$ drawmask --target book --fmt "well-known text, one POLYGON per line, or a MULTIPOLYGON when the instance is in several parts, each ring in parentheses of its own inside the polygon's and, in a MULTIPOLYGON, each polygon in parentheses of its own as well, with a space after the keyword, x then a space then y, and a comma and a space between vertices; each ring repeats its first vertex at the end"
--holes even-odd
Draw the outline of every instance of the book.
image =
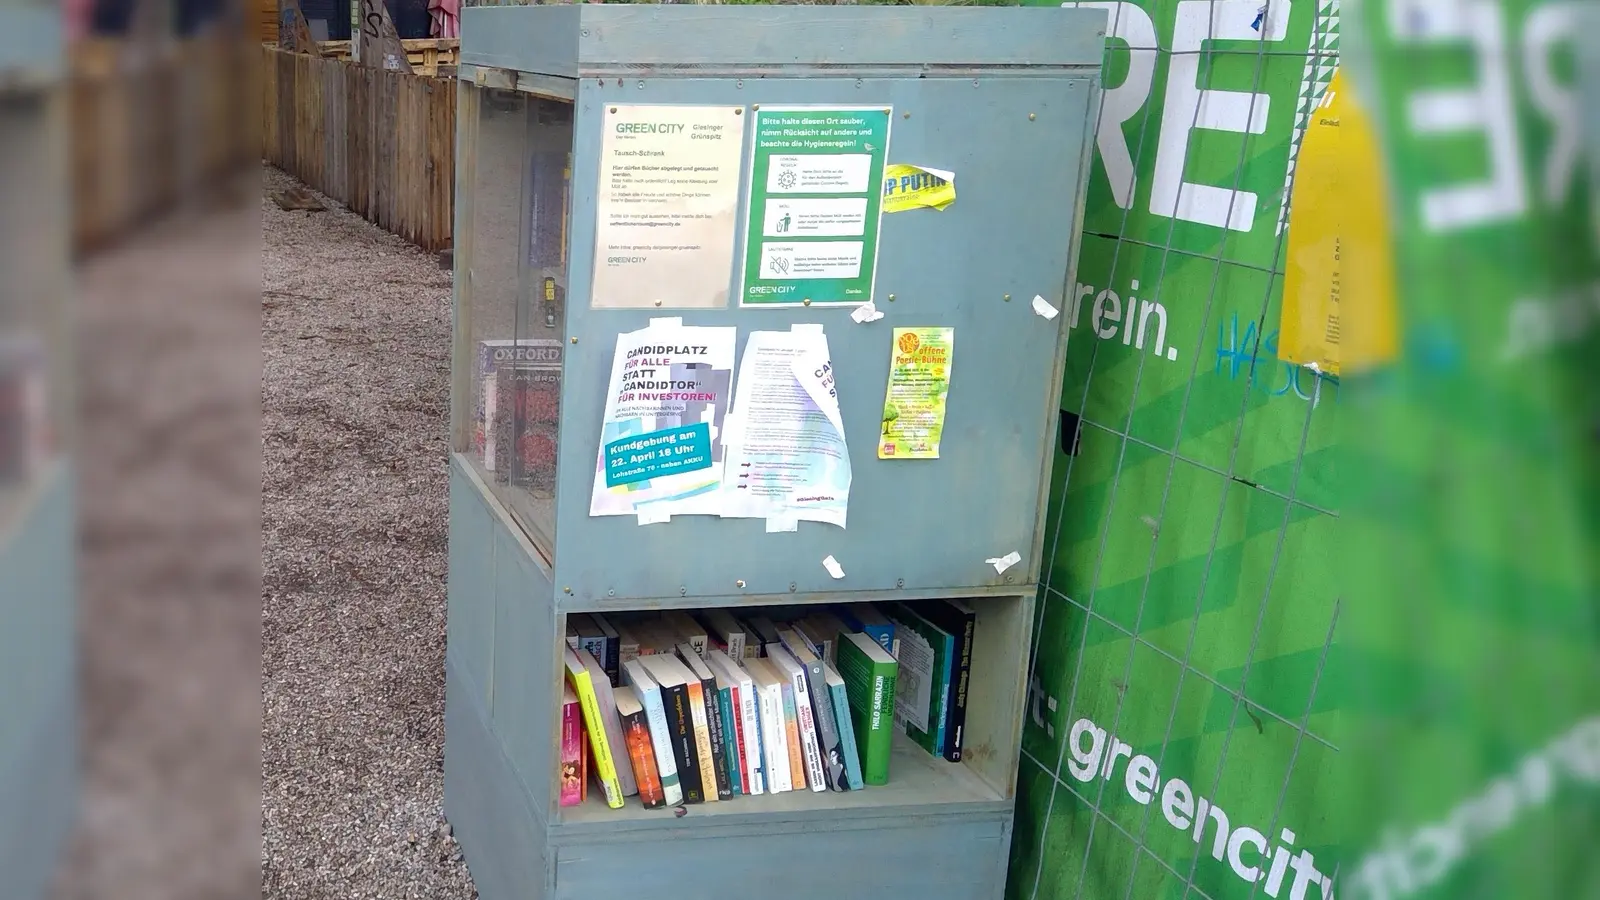
POLYGON ((560 783, 560 806, 577 806, 586 800, 587 790, 586 755, 584 751, 584 728, 580 703, 571 682, 563 684, 563 704, 560 783))
POLYGON ((687 642, 693 649, 693 654, 703 660, 707 645, 707 637, 704 627, 685 611, 679 610, 670 610, 662 614, 662 622, 676 633, 680 641, 687 642))
POLYGON ((856 604, 842 604, 834 607, 833 611, 847 627, 849 631, 866 633, 890 654, 897 654, 894 646, 895 630, 893 621, 873 603, 858 603, 856 604))
POLYGON ((831 665, 836 664, 836 646, 839 635, 852 631, 837 616, 825 610, 818 610, 800 620, 799 625, 813 641, 821 646, 820 654, 825 662, 831 665))
POLYGON ((781 674, 785 675, 792 694, 807 785, 813 791, 825 791, 829 789, 815 717, 808 688, 805 668, 785 648, 781 642, 767 644, 766 651, 768 657, 781 674))
POLYGON ((897 713, 903 720, 907 734, 913 741, 934 756, 943 757, 948 727, 954 651, 954 637, 906 604, 896 603, 890 609, 891 618, 896 622, 900 648, 899 653, 901 688, 910 687, 913 697, 903 708, 897 703, 897 713))
POLYGON ((646 808, 659 808, 665 805, 665 797, 654 756, 646 713, 641 702, 632 688, 627 685, 615 688, 615 697, 620 724, 641 803, 646 808))
POLYGON ((573 616, 568 615, 565 627, 565 635, 568 646, 575 650, 580 649, 582 645, 576 630, 575 622, 573 616))
POLYGON ((637 786, 630 766, 623 762, 626 750, 615 702, 614 688, 597 659, 585 651, 579 650, 577 654, 592 676, 592 688, 596 696, 615 766, 617 779, 624 797, 636 795, 637 786))
POLYGON ((644 708, 650 733, 652 751, 656 760, 657 773, 661 783, 665 804, 675 806, 681 804, 684 798, 671 731, 660 687, 638 658, 622 663, 622 676, 626 684, 632 688, 644 708))
POLYGON ((742 626, 731 613, 724 609, 714 609, 705 611, 702 617, 710 633, 722 642, 727 656, 734 660, 743 659, 746 646, 746 635, 742 626))
POLYGON ((707 734, 716 786, 716 793, 719 799, 728 799, 733 793, 725 754, 726 746, 719 694, 714 675, 690 644, 683 643, 677 646, 678 656, 700 682, 707 734))
MULTIPOLYGON (((723 764, 727 771, 731 794, 738 795, 747 793, 744 784, 743 766, 738 734, 739 728, 739 719, 736 712, 736 700, 737 685, 726 681, 714 671, 719 713, 721 719, 723 744, 723 764)), ((723 652, 708 647, 708 652, 723 652)))
POLYGON ((760 718, 761 744, 766 771, 766 790, 774 794, 793 790, 790 768, 790 750, 781 688, 782 680, 764 659, 757 657, 747 657, 743 666, 750 675, 756 690, 760 718))
POLYGON ((560 384, 565 344, 559 339, 540 338, 508 339, 479 340, 476 355, 476 374, 481 387, 475 400, 473 435, 473 449, 487 471, 505 473, 509 470, 513 448, 520 451, 522 470, 530 474, 528 462, 543 461, 553 465, 553 457, 546 461, 541 450, 531 446, 525 438, 550 434, 559 418, 560 384))
POLYGON ((635 659, 644 652, 651 652, 641 646, 640 638, 631 623, 623 621, 613 621, 614 626, 618 634, 618 650, 619 678, 621 666, 628 661, 635 659))
POLYGON ((810 703, 817 738, 823 778, 828 789, 838 791, 848 790, 843 752, 830 694, 827 687, 823 662, 797 631, 792 629, 779 629, 780 641, 805 672, 806 689, 810 703))
POLYGON ((598 657, 614 686, 620 684, 620 659, 621 643, 618 631, 606 617, 599 613, 590 613, 590 619, 600 631, 604 640, 605 657, 598 657))
POLYGON ((606 636, 591 616, 583 613, 570 613, 567 618, 569 628, 578 636, 579 644, 578 649, 586 650, 603 664, 601 669, 605 669, 604 662, 608 654, 606 636))
POLYGON ((961 600, 936 600, 916 605, 915 610, 927 620, 952 637, 950 676, 947 692, 947 711, 942 750, 945 759, 954 762, 961 761, 974 636, 976 615, 974 610, 961 600))
POLYGON ((892 749, 897 691, 898 661, 865 632, 842 635, 838 649, 838 672, 844 684, 860 756, 863 782, 868 785, 887 784, 892 749))
POLYGON ((675 659, 667 654, 641 655, 638 661, 658 686, 662 699, 671 747, 683 794, 683 802, 691 804, 702 803, 705 799, 696 744, 691 700, 689 694, 689 682, 698 683, 685 667, 672 665, 675 659))
POLYGON ((579 701, 594 761, 594 773, 602 789, 608 806, 612 808, 621 808, 624 798, 611 748, 610 735, 605 727, 597 693, 593 684, 595 671, 603 681, 603 672, 596 662, 592 671, 587 664, 594 658, 584 659, 586 651, 567 648, 563 655, 568 677, 579 701))
POLYGON ((824 664, 824 680, 832 704, 835 720, 840 737, 841 751, 845 768, 846 782, 850 790, 861 790, 865 787, 860 760, 860 754, 854 733, 853 716, 849 706, 846 688, 842 677, 832 665, 824 664))
POLYGON ((749 673, 741 667, 731 653, 715 651, 709 654, 708 662, 721 678, 726 677, 730 683, 737 707, 735 711, 739 759, 742 767, 741 783, 746 794, 756 795, 764 793, 766 779, 759 714, 759 701, 755 693, 755 684, 749 673))
POLYGON ((771 619, 764 616, 756 616, 746 619, 746 623, 755 637, 759 648, 758 655, 764 656, 766 644, 778 642, 777 627, 771 619))
POLYGON ((701 679, 674 654, 663 653, 651 657, 651 661, 658 661, 659 667, 672 673, 687 690, 688 706, 691 716, 693 746, 702 802, 715 802, 723 796, 716 775, 717 770, 711 739, 705 693, 701 679))

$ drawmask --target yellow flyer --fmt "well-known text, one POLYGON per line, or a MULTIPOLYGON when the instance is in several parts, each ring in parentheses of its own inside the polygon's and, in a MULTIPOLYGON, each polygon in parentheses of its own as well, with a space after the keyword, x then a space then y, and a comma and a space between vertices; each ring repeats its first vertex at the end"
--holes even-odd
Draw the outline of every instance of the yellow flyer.
POLYGON ((945 420, 954 332, 954 328, 944 327, 895 328, 878 455, 879 459, 937 459, 945 420))

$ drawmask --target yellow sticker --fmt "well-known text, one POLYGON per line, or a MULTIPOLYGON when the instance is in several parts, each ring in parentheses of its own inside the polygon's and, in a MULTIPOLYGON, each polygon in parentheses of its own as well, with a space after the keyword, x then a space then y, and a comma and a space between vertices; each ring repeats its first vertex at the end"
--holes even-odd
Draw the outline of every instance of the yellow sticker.
POLYGON ((956 200, 955 173, 939 169, 903 164, 890 164, 885 167, 883 200, 882 209, 886 214, 924 208, 943 210, 956 200))
POLYGON ((1390 361, 1397 354, 1397 326, 1394 296, 1393 253, 1377 144, 1366 114, 1352 102, 1337 70, 1306 129, 1296 164, 1296 182, 1292 198, 1278 354, 1282 360, 1336 375, 1390 361), (1341 319, 1341 301, 1352 304, 1350 321, 1341 319))

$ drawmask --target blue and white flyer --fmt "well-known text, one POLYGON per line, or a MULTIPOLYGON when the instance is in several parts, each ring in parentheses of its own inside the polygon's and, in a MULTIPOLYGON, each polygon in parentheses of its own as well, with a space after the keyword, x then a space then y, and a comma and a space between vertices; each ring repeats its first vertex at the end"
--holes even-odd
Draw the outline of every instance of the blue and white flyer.
POLYGON ((722 516, 766 519, 768 532, 794 531, 799 521, 817 521, 845 527, 851 476, 851 467, 826 337, 819 326, 798 326, 792 331, 758 331, 750 333, 740 360, 734 408, 724 440, 727 460, 722 492, 722 516))
POLYGON ((685 326, 672 322, 653 322, 648 328, 618 335, 608 390, 590 510, 590 516, 637 515, 643 525, 686 514, 718 515, 720 507, 725 455, 722 438, 729 407, 737 333, 736 327, 685 326))

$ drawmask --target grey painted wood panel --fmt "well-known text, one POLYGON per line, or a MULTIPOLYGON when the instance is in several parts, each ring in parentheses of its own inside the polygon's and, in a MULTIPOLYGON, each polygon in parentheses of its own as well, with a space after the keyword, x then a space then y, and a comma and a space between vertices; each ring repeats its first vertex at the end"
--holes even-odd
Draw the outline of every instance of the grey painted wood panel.
POLYGON ((487 719, 487 710, 465 689, 460 662, 453 653, 447 655, 445 776, 444 810, 464 853, 481 900, 541 900, 549 895, 544 823, 535 814, 520 783, 487 719))
POLYGON ((76 605, 74 480, 64 467, 48 473, 26 509, 0 535, 0 895, 26 900, 43 897, 76 812, 77 743, 74 610, 76 605))
POLYGON ((550 588, 507 523, 494 522, 495 625, 494 632, 493 690, 490 708, 494 729, 535 808, 548 809, 554 766, 555 735, 553 710, 560 683, 553 665, 554 629, 549 597, 550 588))
POLYGON ((457 656, 476 699, 486 707, 490 703, 491 668, 493 653, 495 602, 494 545, 490 514, 472 479, 466 475, 459 460, 452 459, 450 470, 450 534, 448 548, 447 588, 448 606, 447 631, 448 645, 457 656))
POLYGON ((784 67, 836 69, 846 64, 853 70, 882 66, 939 67, 1100 67, 1107 14, 1099 9, 832 6, 792 5, 773 6, 607 5, 555 7, 474 7, 463 10, 462 62, 568 77, 661 66, 784 67))
POLYGON ((1009 825, 995 820, 939 817, 908 820, 903 826, 803 831, 786 835, 754 829, 696 839, 658 840, 604 840, 559 845, 556 849, 554 898, 581 900, 616 895, 620 885, 656 900, 815 900, 818 896, 902 900, 995 900, 1003 895, 1004 877, 995 864, 1009 853, 1009 825))

